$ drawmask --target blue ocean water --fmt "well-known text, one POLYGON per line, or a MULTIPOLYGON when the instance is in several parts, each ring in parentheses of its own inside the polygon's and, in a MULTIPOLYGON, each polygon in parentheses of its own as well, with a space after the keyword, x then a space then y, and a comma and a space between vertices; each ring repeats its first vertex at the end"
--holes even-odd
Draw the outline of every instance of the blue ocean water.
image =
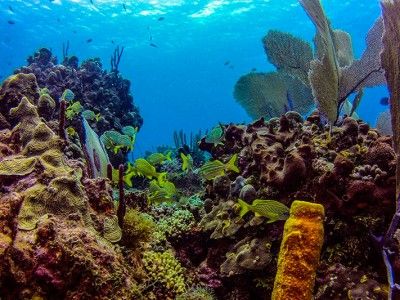
MULTIPOLYGON (((92 57, 100 57, 108 70, 110 57, 116 45, 126 46, 120 65, 121 74, 132 82, 132 93, 144 119, 144 124, 137 138, 137 151, 138 155, 161 144, 173 145, 172 131, 182 129, 187 133, 213 127, 219 122, 247 122, 251 120, 233 97, 233 87, 238 78, 254 68, 263 72, 275 69, 267 61, 261 42, 262 38, 270 28, 286 31, 311 42, 314 34, 314 27, 296 0, 221 0, 195 1, 172 0, 0 0, 0 81, 12 73, 15 68, 26 64, 26 58, 40 47, 49 47, 60 59, 62 55, 62 44, 70 41, 70 55, 76 55, 82 60, 92 57)), ((365 36, 368 30, 380 13, 378 0, 358 1, 326 0, 322 3, 334 27, 351 33, 355 55, 359 57, 365 47, 365 36)), ((378 101, 387 93, 384 87, 367 90, 358 112, 361 118, 374 125, 378 113, 386 109, 378 101)))

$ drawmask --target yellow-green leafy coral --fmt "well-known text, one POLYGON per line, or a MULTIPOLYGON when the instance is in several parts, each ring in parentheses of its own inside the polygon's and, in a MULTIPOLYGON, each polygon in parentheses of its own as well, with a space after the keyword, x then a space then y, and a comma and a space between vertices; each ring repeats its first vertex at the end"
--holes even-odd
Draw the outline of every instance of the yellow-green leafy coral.
POLYGON ((56 178, 55 178, 47 185, 39 184, 39 183, 28 189, 23 193, 24 197, 24 201, 21 207, 18 218, 18 225, 19 229, 27 230, 31 230, 35 228, 37 223, 42 216, 50 213, 56 216, 62 216, 66 217, 71 214, 75 214, 81 217, 84 222, 89 226, 91 225, 91 220, 84 199, 83 191, 79 182, 75 176, 61 176, 56 178))
POLYGON ((185 283, 185 279, 184 274, 185 270, 178 261, 170 250, 163 252, 148 251, 144 253, 143 258, 144 267, 147 272, 149 282, 159 284, 165 289, 169 292, 178 295, 184 293, 186 289, 185 283))
POLYGON ((22 143, 25 144, 30 140, 33 133, 35 127, 41 122, 35 106, 24 96, 19 103, 17 107, 11 109, 10 114, 11 118, 19 120, 19 124, 13 128, 13 134, 18 134, 22 143))
POLYGON ((49 94, 42 94, 39 99, 38 102, 38 111, 40 115, 44 117, 48 120, 50 119, 54 112, 56 105, 55 101, 53 100, 49 94))

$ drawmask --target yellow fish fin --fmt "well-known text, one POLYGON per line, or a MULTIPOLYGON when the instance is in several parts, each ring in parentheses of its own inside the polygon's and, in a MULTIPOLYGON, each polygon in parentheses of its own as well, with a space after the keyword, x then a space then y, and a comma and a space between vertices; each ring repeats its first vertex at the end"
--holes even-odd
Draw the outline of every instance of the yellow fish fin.
POLYGON ((114 150, 114 154, 117 154, 119 151, 123 146, 122 145, 118 145, 116 146, 115 146, 113 150, 114 150))
POLYGON ((171 154, 172 156, 172 151, 168 151, 166 155, 166 160, 171 161, 172 159, 171 154))
POLYGON ((237 173, 241 172, 240 171, 237 166, 236 164, 238 156, 238 154, 234 154, 230 159, 226 165, 226 170, 230 170, 235 172, 237 173))
POLYGON ((182 160, 182 171, 184 171, 188 169, 188 164, 189 160, 187 156, 183 153, 181 151, 180 155, 182 160))
POLYGON ((161 173, 157 173, 156 177, 159 184, 161 185, 167 181, 167 172, 163 172, 161 173))
POLYGON ((126 185, 132 188, 133 187, 132 178, 133 177, 135 176, 134 172, 130 172, 132 173, 129 173, 123 177, 124 181, 126 185))
POLYGON ((250 211, 250 205, 242 200, 240 199, 238 199, 238 201, 240 208, 240 214, 239 212, 240 218, 241 218, 250 211))

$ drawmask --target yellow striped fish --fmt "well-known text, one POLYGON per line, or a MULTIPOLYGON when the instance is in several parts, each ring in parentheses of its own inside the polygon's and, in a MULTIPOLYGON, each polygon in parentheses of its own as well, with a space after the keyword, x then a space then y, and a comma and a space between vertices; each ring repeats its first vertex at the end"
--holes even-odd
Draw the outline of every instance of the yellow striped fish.
POLYGON ((207 180, 211 180, 218 176, 224 175, 227 171, 232 171, 238 173, 240 172, 236 164, 238 155, 234 154, 226 164, 218 160, 211 161, 204 164, 200 169, 200 176, 201 176, 207 180))
POLYGON ((277 201, 273 200, 266 200, 258 199, 254 200, 251 205, 247 203, 240 199, 238 199, 238 203, 240 207, 240 214, 239 212, 241 218, 250 211, 254 212, 256 216, 261 216, 266 217, 269 219, 267 223, 271 223, 280 220, 286 220, 289 216, 289 208, 283 204, 277 201))
POLYGON ((148 203, 151 204, 159 203, 164 202, 171 202, 175 200, 177 191, 175 186, 172 182, 168 181, 165 181, 161 183, 157 183, 157 181, 153 179, 150 183, 149 190, 149 194, 147 198, 148 203))

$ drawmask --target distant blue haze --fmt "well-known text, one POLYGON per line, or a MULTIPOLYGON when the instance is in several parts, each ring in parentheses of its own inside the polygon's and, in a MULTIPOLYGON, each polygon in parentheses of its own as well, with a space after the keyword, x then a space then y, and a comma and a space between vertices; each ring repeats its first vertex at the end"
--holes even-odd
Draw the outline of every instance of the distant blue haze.
MULTIPOLYGON (((241 122, 251 121, 244 111, 233 99, 233 86, 239 77, 254 68, 260 71, 274 70, 267 60, 260 40, 270 28, 288 32, 311 42, 314 34, 314 27, 296 0, 216 0, 210 1, 158 0, 135 1, 131 0, 93 0, 93 5, 87 0, 1 0, 0 5, 0 75, 2 80, 18 67, 26 64, 26 58, 40 47, 49 47, 60 59, 63 42, 70 41, 70 53, 78 56, 80 61, 92 57, 100 57, 105 68, 109 69, 110 56, 116 44, 126 46, 120 67, 122 75, 132 81, 132 93, 144 119, 144 125, 137 139, 137 154, 161 144, 172 145, 172 131, 182 129, 187 132, 210 128, 218 123, 241 122), (156 44, 159 48, 149 47, 150 43, 156 44), (9 20, 15 21, 14 25, 8 24, 9 20), (86 42, 89 38, 94 40, 90 43, 86 42)), ((324 0, 323 4, 334 28, 339 28, 349 32, 353 39, 353 45, 357 58, 365 47, 364 39, 368 30, 380 13, 378 0, 324 0)), ((358 113, 364 119, 374 125, 378 112, 386 109, 379 104, 380 97, 386 96, 386 89, 382 87, 367 91, 358 113)))

